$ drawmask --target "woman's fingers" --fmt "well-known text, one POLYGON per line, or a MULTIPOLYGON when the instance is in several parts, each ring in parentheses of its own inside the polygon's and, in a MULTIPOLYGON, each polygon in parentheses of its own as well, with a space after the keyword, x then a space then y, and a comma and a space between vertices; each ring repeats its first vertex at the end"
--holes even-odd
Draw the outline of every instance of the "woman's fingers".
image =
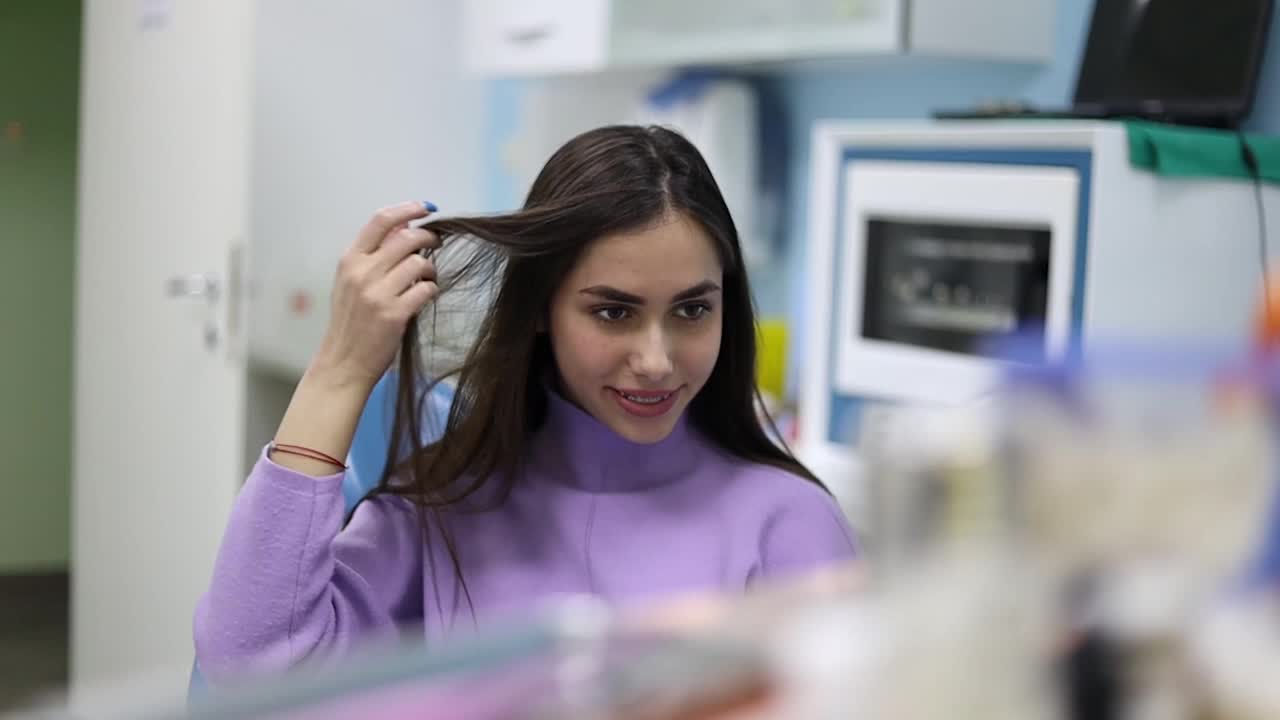
POLYGON ((386 274, 383 289, 390 297, 398 296, 418 282, 436 280, 436 273, 433 261, 418 254, 413 254, 406 257, 386 274))
POLYGON ((428 230, 409 228, 403 228, 393 231, 373 254, 372 258, 374 266, 383 270, 388 271, 397 266, 407 257, 418 254, 425 250, 434 249, 440 247, 440 240, 436 234, 428 230))
POLYGON ((440 245, 437 236, 429 231, 408 227, 413 219, 426 217, 433 209, 418 203, 406 203, 378 211, 360 232, 350 249, 339 260, 331 303, 329 325, 317 356, 323 358, 322 366, 333 368, 344 376, 372 383, 383 374, 394 358, 407 322, 438 294, 433 263, 420 254, 421 250, 440 245))
POLYGON ((424 202, 407 202, 378 210, 359 232, 351 250, 360 253, 369 254, 378 249, 391 232, 406 225, 410 221, 427 216, 430 212, 424 202))
POLYGON ((400 309, 406 317, 416 316, 439 295, 439 288, 435 281, 427 280, 411 285, 397 300, 400 309))

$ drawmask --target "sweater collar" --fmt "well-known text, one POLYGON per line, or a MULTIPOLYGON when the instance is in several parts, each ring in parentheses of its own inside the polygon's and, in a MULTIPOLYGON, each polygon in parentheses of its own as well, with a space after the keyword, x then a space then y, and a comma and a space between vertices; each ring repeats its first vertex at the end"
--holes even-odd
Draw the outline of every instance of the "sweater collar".
POLYGON ((534 461, 537 468, 551 479, 586 490, 598 492, 629 492, 667 484, 687 475, 694 468, 699 444, 696 434, 688 425, 687 411, 682 415, 666 438, 654 444, 635 443, 621 436, 590 414, 568 401, 552 388, 546 388, 547 417, 534 439, 534 461))

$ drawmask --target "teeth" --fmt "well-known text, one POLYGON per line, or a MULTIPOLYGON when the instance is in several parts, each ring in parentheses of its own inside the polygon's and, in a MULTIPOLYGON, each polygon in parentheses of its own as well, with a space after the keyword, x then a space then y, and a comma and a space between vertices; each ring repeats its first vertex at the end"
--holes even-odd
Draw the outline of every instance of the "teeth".
POLYGON ((642 398, 630 395, 624 393, 623 396, 629 400, 641 404, 657 404, 667 399, 670 394, 658 397, 642 398))

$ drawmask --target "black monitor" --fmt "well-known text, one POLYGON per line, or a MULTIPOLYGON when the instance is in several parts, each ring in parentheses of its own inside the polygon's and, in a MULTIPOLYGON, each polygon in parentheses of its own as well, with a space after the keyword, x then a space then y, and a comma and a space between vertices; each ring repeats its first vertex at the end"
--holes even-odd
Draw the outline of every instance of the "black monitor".
POLYGON ((1131 115, 1198 124, 1234 127, 1244 120, 1252 109, 1270 25, 1274 0, 1097 0, 1077 85, 1074 106, 1077 111, 1104 116, 1131 115))

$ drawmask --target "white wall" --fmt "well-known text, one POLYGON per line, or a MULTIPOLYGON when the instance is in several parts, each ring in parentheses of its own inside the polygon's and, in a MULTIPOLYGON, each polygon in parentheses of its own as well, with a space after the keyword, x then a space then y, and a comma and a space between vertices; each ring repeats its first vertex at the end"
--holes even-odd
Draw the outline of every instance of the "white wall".
POLYGON ((335 262, 376 208, 408 200, 431 200, 446 213, 474 212, 480 208, 483 115, 482 80, 462 73, 460 0, 332 0, 321 4, 304 0, 273 0, 258 3, 252 213, 253 314, 251 318, 251 348, 254 361, 289 374, 300 373, 323 334, 335 262), (310 299, 306 312, 294 312, 293 295, 304 292, 310 299))

